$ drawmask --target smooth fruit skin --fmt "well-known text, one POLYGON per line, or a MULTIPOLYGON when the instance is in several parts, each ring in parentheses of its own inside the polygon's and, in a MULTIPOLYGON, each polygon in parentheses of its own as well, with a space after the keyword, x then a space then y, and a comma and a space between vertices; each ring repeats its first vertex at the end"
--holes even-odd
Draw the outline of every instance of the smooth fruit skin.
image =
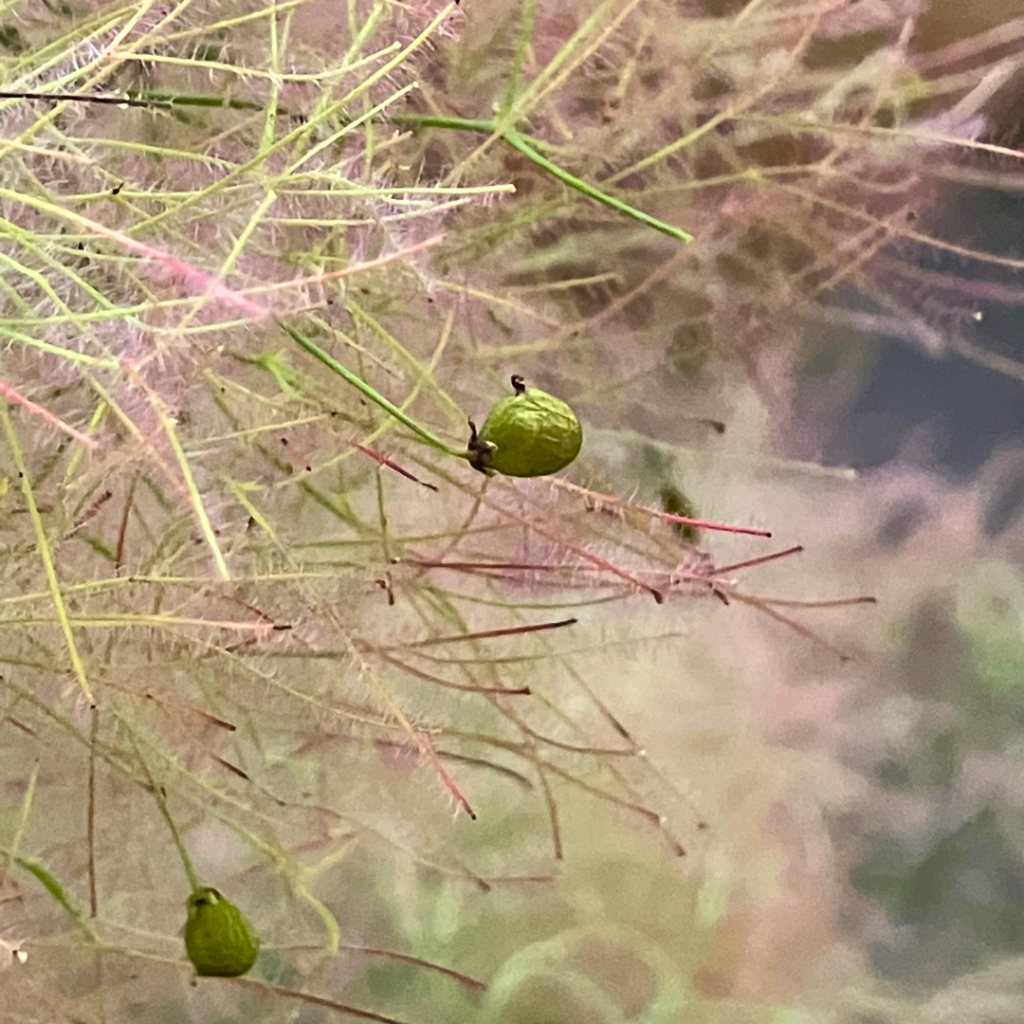
POLYGON ((517 477, 535 477, 555 473, 572 463, 581 449, 583 437, 581 425, 573 410, 563 401, 539 389, 527 388, 514 378, 517 393, 501 400, 494 406, 474 440, 477 446, 470 463, 483 472, 494 472, 517 477))
POLYGON ((245 974, 255 963, 260 947, 259 936, 246 917, 215 888, 201 888, 193 892, 186 902, 188 914, 185 930, 186 951, 199 976, 235 977, 245 974))

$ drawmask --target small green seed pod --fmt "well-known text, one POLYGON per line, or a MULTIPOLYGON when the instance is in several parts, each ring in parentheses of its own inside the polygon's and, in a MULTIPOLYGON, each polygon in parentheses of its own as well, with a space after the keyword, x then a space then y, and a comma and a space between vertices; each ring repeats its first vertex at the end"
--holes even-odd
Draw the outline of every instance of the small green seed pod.
POLYGON ((561 400, 539 389, 526 387, 522 377, 514 375, 511 379, 515 394, 500 400, 492 409, 478 433, 471 421, 472 436, 469 443, 469 463, 479 471, 489 474, 497 472, 508 476, 535 477, 555 473, 573 462, 581 449, 583 437, 580 423, 570 406, 561 400))
POLYGON ((193 892, 186 902, 188 914, 185 929, 185 943, 187 954, 198 975, 205 976, 236 977, 245 974, 255 963, 260 947, 260 938, 243 913, 214 888, 201 888, 193 892))

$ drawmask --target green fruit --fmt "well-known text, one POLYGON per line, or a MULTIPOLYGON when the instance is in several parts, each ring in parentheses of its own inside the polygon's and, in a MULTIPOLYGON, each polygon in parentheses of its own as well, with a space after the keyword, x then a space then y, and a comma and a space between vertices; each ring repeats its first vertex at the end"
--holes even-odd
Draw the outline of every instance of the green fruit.
POLYGON ((582 428, 573 410, 563 401, 539 389, 526 387, 521 377, 513 376, 511 380, 516 393, 499 401, 492 409, 479 432, 470 424, 473 433, 469 445, 469 462, 477 470, 490 474, 497 472, 508 476, 535 477, 555 473, 574 461, 582 445, 582 428))
POLYGON ((186 902, 188 914, 185 930, 186 951, 199 976, 235 977, 245 974, 254 964, 259 951, 260 943, 258 934, 240 910, 214 888, 201 888, 193 892, 186 902))

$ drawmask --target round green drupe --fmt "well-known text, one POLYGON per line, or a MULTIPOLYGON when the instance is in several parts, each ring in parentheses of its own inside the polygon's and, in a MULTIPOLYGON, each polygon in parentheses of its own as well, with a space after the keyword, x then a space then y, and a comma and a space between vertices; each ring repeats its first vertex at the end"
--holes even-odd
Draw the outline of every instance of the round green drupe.
POLYGON ((535 477, 555 473, 572 463, 579 453, 583 441, 582 427, 571 407, 551 394, 535 388, 527 388, 520 377, 514 376, 511 380, 516 393, 499 401, 492 409, 478 432, 474 431, 469 447, 471 464, 481 472, 520 477, 535 477))
POLYGON ((249 971, 255 962, 260 948, 259 936, 247 918, 217 890, 212 888, 202 888, 192 892, 187 901, 188 914, 185 929, 186 951, 199 976, 237 977, 249 971))

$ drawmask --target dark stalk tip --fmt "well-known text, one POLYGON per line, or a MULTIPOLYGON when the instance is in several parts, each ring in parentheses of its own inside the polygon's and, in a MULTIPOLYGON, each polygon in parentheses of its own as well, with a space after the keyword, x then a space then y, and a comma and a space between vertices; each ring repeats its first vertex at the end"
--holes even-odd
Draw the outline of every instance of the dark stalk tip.
POLYGON ((516 394, 519 395, 524 394, 526 390, 525 380, 521 375, 515 374, 510 377, 512 386, 516 394))

